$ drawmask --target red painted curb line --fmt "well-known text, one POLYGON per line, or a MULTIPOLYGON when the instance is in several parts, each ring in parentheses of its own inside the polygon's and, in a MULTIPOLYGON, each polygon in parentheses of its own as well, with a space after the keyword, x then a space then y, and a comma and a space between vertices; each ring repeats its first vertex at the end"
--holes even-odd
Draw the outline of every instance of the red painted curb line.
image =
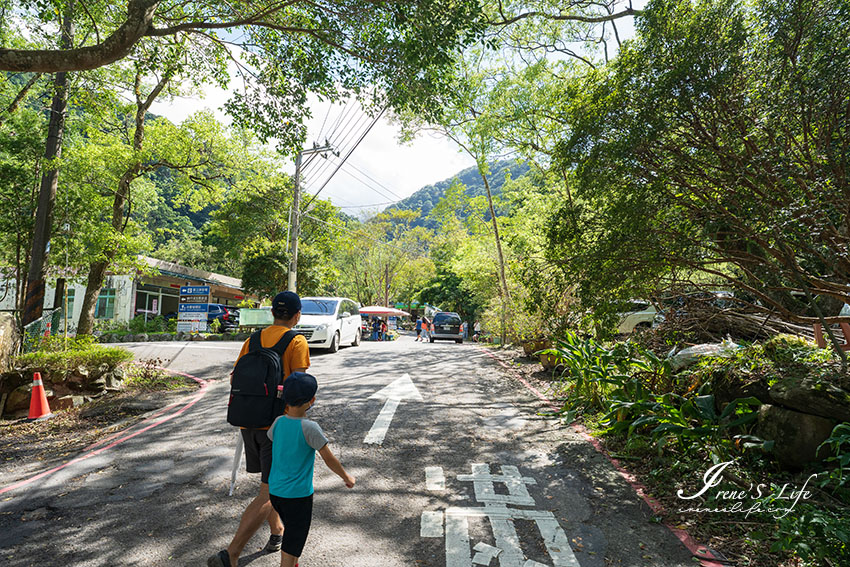
MULTIPOLYGON (((656 515, 663 512, 663 506, 656 499, 649 495, 645 487, 635 476, 622 466, 618 460, 610 456, 605 450, 599 440, 591 436, 583 425, 574 422, 569 425, 572 429, 588 442, 601 454, 607 458, 624 479, 644 501, 656 515)), ((668 523, 662 524, 698 559, 703 567, 728 567, 728 563, 718 563, 715 558, 708 555, 715 553, 709 548, 699 544, 687 531, 675 527, 668 523)), ((476 347, 481 351, 488 355, 546 404, 550 408, 556 411, 561 409, 507 364, 483 347, 476 347)))
MULTIPOLYGON (((191 375, 163 368, 156 367, 174 374, 189 378, 200 384, 200 389, 181 409, 139 430, 125 436, 99 449, 93 450, 58 466, 8 486, 0 489, 0 494, 10 492, 63 469, 73 464, 86 460, 160 425, 167 422, 180 415, 193 406, 205 395, 209 382, 191 375)), ((144 423, 157 417, 169 409, 178 405, 183 402, 177 402, 162 409, 139 423, 144 423)), ((127 430, 112 435, 106 439, 93 444, 83 450, 84 452, 126 432, 127 430)))

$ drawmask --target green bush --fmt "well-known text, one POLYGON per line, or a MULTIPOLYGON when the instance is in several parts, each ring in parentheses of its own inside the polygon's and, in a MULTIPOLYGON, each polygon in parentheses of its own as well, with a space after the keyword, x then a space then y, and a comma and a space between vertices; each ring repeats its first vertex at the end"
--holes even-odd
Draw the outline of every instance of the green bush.
POLYGON ((96 343, 94 337, 86 335, 66 340, 62 337, 48 337, 40 342, 38 350, 33 352, 21 355, 15 358, 15 366, 22 368, 30 372, 39 371, 48 376, 52 374, 63 374, 69 370, 81 366, 86 368, 95 369, 104 364, 111 369, 126 361, 132 360, 133 356, 129 351, 119 347, 109 347, 96 343))

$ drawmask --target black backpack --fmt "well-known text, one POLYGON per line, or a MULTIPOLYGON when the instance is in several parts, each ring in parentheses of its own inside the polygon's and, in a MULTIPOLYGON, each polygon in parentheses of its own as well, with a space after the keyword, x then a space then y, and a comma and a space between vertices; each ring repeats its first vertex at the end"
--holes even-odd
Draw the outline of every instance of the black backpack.
POLYGON ((269 427, 277 417, 283 414, 284 400, 278 397, 278 386, 282 384, 284 379, 283 373, 282 356, 292 340, 298 333, 290 330, 271 348, 262 347, 260 336, 261 330, 254 333, 250 336, 248 352, 237 361, 232 376, 230 397, 227 414, 227 420, 231 425, 248 428, 258 428, 269 427))

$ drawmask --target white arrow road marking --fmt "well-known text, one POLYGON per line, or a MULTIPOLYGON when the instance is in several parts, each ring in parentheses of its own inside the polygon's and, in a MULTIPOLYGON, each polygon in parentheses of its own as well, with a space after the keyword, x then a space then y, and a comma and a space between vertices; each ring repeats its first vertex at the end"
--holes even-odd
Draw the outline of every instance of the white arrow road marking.
POLYGON ((372 395, 369 399, 387 399, 382 409, 364 440, 365 444, 382 444, 395 412, 402 400, 409 399, 423 402, 422 396, 406 372, 402 377, 372 395))

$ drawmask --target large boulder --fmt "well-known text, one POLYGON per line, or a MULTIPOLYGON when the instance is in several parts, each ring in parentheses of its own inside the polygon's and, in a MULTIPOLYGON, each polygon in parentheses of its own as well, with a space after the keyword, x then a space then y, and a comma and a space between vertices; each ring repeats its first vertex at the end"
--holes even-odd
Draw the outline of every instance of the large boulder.
POLYGON ((28 384, 17 387, 9 393, 3 412, 4 414, 11 415, 25 409, 29 408, 31 397, 32 384, 28 384))
POLYGON ((829 437, 836 423, 832 420, 771 405, 765 404, 760 407, 758 418, 758 436, 767 441, 774 441, 773 453, 784 467, 795 469, 803 468, 806 464, 826 458, 830 454, 827 447, 818 450, 819 446, 829 437))
POLYGON ((0 373, 8 371, 11 366, 11 359, 17 351, 20 339, 17 328, 14 316, 9 313, 0 313, 0 373))
POLYGON ((772 386, 769 391, 771 399, 778 405, 805 413, 839 421, 850 421, 850 393, 829 382, 807 377, 802 379, 798 378, 788 378, 781 380, 772 386))

